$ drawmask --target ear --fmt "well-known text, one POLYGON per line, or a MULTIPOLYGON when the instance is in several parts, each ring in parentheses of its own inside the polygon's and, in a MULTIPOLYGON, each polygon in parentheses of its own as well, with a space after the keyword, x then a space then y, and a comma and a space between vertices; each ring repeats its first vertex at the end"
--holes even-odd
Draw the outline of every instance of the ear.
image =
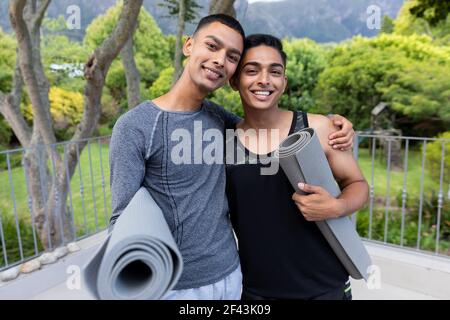
POLYGON ((284 86, 283 93, 285 93, 287 89, 288 85, 288 80, 287 76, 284 76, 285 80, 285 85, 284 86))
POLYGON ((194 41, 193 37, 188 37, 184 44, 183 45, 183 52, 184 56, 189 57, 191 55, 194 41))

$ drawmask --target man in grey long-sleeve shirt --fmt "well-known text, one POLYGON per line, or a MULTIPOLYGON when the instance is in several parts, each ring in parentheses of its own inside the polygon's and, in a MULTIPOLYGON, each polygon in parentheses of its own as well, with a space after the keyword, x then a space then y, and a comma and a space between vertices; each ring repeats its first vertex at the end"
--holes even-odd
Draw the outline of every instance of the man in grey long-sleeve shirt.
POLYGON ((202 136, 210 128, 224 133, 226 123, 240 120, 213 103, 204 100, 209 93, 225 84, 235 71, 243 50, 244 30, 234 18, 223 15, 213 15, 201 19, 193 37, 188 39, 184 45, 183 52, 188 59, 180 79, 168 93, 152 101, 144 102, 121 116, 114 127, 110 145, 110 159, 112 204, 111 231, 115 221, 141 186, 147 189, 160 207, 183 257, 184 270, 174 290, 168 298, 205 299, 240 299, 241 277, 237 250, 228 216, 228 207, 225 191, 225 168, 223 163, 206 164, 196 158, 196 154, 202 155, 208 142, 192 141, 192 152, 186 157, 188 163, 179 164, 172 158, 174 147, 178 145, 177 132, 183 130, 195 139, 202 136))
MULTIPOLYGON (((239 263, 231 227, 229 225, 227 200, 224 192, 225 186, 225 173, 223 164, 195 164, 194 154, 199 151, 193 149, 188 162, 181 164, 174 163, 170 153, 180 141, 172 139, 176 130, 182 128, 194 138, 194 128, 198 130, 201 123, 202 130, 224 128, 226 115, 221 107, 205 101, 199 110, 190 112, 171 112, 160 109, 155 103, 149 101, 141 104, 125 114, 118 120, 114 128, 110 146, 111 184, 113 215, 111 219, 114 222, 140 187, 144 186, 151 194, 161 209, 183 257, 184 263, 184 271, 175 289, 182 289, 198 287, 218 281, 237 268, 239 263)), ((204 142, 197 145, 202 155, 205 145, 211 143, 204 142)))

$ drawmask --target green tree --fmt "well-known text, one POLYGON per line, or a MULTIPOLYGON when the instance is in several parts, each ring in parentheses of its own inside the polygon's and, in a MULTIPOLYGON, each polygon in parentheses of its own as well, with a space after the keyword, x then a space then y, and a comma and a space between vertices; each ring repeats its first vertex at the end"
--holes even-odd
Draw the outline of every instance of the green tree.
MULTIPOLYGON (((156 80, 160 72, 170 65, 169 46, 168 42, 162 33, 152 16, 142 7, 138 20, 138 25, 133 37, 133 47, 136 63, 141 75, 141 81, 146 89, 156 80)), ((115 25, 121 10, 121 5, 116 5, 108 10, 106 13, 93 20, 91 24, 87 27, 84 42, 89 48, 93 48, 105 38, 109 35, 115 25)), ((106 85, 112 95, 122 106, 126 105, 125 93, 126 91, 126 82, 124 69, 118 58, 111 65, 111 70, 106 80, 106 85)))
POLYGON ((450 11, 450 2, 445 0, 416 0, 414 5, 410 7, 409 12, 414 16, 418 18, 422 18, 426 20, 431 26, 435 26, 442 21, 446 20, 450 11))
POLYGON ((450 123, 450 64, 440 64, 433 61, 428 62, 412 63, 407 63, 402 66, 401 72, 388 70, 385 76, 396 80, 385 87, 380 87, 380 91, 383 95, 383 99, 390 101, 392 108, 403 116, 397 121, 403 121, 402 126, 411 124, 415 124, 417 129, 429 136, 446 129, 450 123))
MULTIPOLYGON (((83 112, 84 99, 82 93, 68 91, 58 87, 51 87, 49 91, 50 111, 52 118, 53 126, 55 133, 59 140, 68 140, 72 134, 73 134, 77 124, 81 121, 83 112)), ((31 104, 28 104, 22 111, 26 119, 31 123, 33 118, 32 109, 31 104)))
MULTIPOLYGON (((199 11, 197 10, 202 8, 203 7, 198 4, 196 0, 185 0, 186 11, 185 12, 185 16, 184 18, 185 22, 193 22, 198 16, 197 12, 199 11)), ((178 17, 179 12, 180 8, 180 0, 165 0, 162 2, 158 3, 158 6, 162 7, 168 10, 168 12, 169 16, 164 16, 167 17, 178 17)))
POLYGON ((208 98, 212 101, 222 106, 226 109, 233 113, 242 117, 244 116, 244 113, 240 96, 238 91, 234 91, 229 85, 227 85, 213 92, 208 98))
MULTIPOLYGON (((429 171, 433 178, 440 182, 440 178, 442 161, 444 162, 443 182, 447 184, 443 186, 445 187, 450 181, 450 143, 443 143, 443 141, 436 140, 427 145, 427 161, 429 161, 429 171), (444 148, 444 160, 442 157, 442 152, 444 148)), ((437 138, 450 140, 450 130, 437 136, 437 138)))
POLYGON ((82 93, 84 88, 85 82, 83 78, 83 70, 84 64, 87 60, 91 52, 87 47, 76 41, 71 41, 66 35, 50 34, 46 34, 42 40, 43 47, 42 52, 42 58, 46 74, 52 86, 57 86, 69 91, 74 91, 82 93))
MULTIPOLYGON (((3 32, 0 27, 0 92, 6 92, 11 91, 13 74, 15 62, 15 50, 16 44, 13 38, 3 32)), ((0 146, 7 146, 9 143, 12 135, 12 131, 5 120, 4 121, 3 115, 0 114, 0 146)))
POLYGON ((167 0, 157 5, 167 8, 171 17, 177 17, 177 27, 174 56, 173 60, 174 70, 172 81, 172 85, 177 81, 183 70, 182 65, 183 58, 182 49, 183 43, 182 41, 186 23, 192 22, 197 16, 196 10, 202 7, 197 4, 195 0, 167 0))
POLYGON ((45 38, 45 36, 54 35, 64 35, 67 30, 67 27, 65 17, 62 15, 57 16, 59 17, 53 18, 44 17, 42 24, 42 34, 45 38))
POLYGON ((8 35, 0 28, 0 91, 6 92, 11 90, 11 86, 14 68, 15 62, 15 53, 16 43, 13 38, 8 35))
POLYGON ((317 84, 320 73, 326 68, 326 51, 323 46, 318 45, 314 41, 307 39, 296 39, 294 40, 283 40, 283 48, 287 55, 287 61, 286 74, 288 78, 288 86, 286 92, 281 99, 280 106, 287 109, 296 110, 301 109, 307 111, 315 104, 312 93, 317 84))
POLYGON ((174 72, 174 68, 173 67, 169 67, 165 69, 159 74, 159 76, 149 89, 150 95, 150 99, 153 99, 162 95, 166 93, 170 90, 173 76, 174 72))
MULTIPOLYGON (((447 19, 443 19, 438 13, 438 19, 432 18, 431 19, 426 18, 431 12, 435 13, 434 9, 431 11, 425 11, 428 13, 419 16, 419 13, 415 14, 412 14, 411 9, 414 13, 414 8, 424 8, 420 0, 407 0, 403 5, 399 12, 398 16, 394 23, 394 33, 404 35, 421 34, 425 34, 433 38, 435 43, 441 45, 448 45, 450 42, 450 18, 448 18, 448 10, 446 14, 447 19)), ((444 0, 439 2, 445 2, 444 0)))
POLYGON ((381 33, 393 33, 394 29, 394 20, 388 16, 386 14, 383 18, 381 29, 381 33))
POLYGON ((2 115, 0 118, 0 150, 2 150, 4 146, 7 147, 8 147, 9 144, 12 136, 12 131, 7 123, 4 119, 2 115))
POLYGON ((419 135, 434 135, 450 124, 450 106, 449 102, 450 92, 447 84, 450 83, 450 54, 445 48, 434 46, 430 38, 425 36, 403 36, 382 34, 378 37, 370 39, 357 37, 350 42, 337 46, 330 57, 329 66, 319 77, 319 82, 314 92, 317 103, 313 111, 324 113, 330 112, 343 114, 353 121, 356 129, 365 129, 370 127, 370 112, 379 102, 384 101, 388 103, 397 116, 396 126, 406 134, 419 135))
POLYGON ((25 149, 22 160, 29 179, 30 208, 38 235, 45 249, 53 248, 73 239, 74 235, 70 217, 71 213, 67 210, 66 203, 69 185, 79 159, 79 155, 87 144, 87 138, 91 137, 98 123, 101 110, 100 102, 106 75, 113 60, 133 33, 143 0, 124 0, 121 14, 114 29, 108 37, 94 49, 85 65, 84 74, 86 81, 84 96, 83 116, 70 140, 75 144, 68 144, 64 157, 51 146, 57 142, 51 116, 49 93, 50 85, 42 62, 41 47, 41 28, 50 0, 41 1, 9 0, 9 16, 17 43, 17 60, 14 70, 11 92, 0 92, 0 111, 11 127, 20 143, 25 149), (33 120, 32 125, 26 122, 20 110, 23 89, 25 88, 32 106, 33 120), (51 162, 53 169, 39 166, 40 158, 44 164, 51 162), (35 149, 36 145, 45 145, 47 147, 35 149), (57 227, 57 220, 61 223, 63 229, 57 227), (42 186, 41 181, 49 182, 42 186))

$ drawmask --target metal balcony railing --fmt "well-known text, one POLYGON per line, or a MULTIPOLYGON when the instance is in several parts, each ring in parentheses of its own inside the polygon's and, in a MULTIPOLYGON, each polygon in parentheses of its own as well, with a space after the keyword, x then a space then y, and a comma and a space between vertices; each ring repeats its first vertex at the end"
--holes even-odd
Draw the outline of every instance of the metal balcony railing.
POLYGON ((28 149, 24 148, 4 151, 0 151, 0 271, 34 258, 46 251, 51 251, 55 248, 83 238, 105 229, 108 225, 111 210, 110 203, 108 149, 110 137, 98 137, 75 142, 62 142, 50 146, 38 145, 28 149), (77 163, 70 180, 68 153, 69 147, 76 151, 77 163), (58 154, 60 162, 59 172, 54 157, 49 156, 48 149, 58 154), (65 189, 54 182, 56 178, 66 182, 65 189), (48 221, 53 216, 53 224, 42 223, 42 219, 48 221), (81 152, 80 144, 86 145, 81 152), (54 237, 57 232, 60 237, 54 237), (58 244, 53 240, 58 238, 58 244))
MULTIPOLYGON (((53 156, 49 157, 48 146, 36 146, 31 149, 14 149, 0 152, 0 271, 22 263, 56 247, 91 235, 105 229, 108 225, 111 208, 109 184, 109 137, 97 137, 78 142, 64 142, 49 146, 58 156, 65 168, 64 174, 69 177, 68 148, 76 148, 77 164, 71 179, 67 179, 66 191, 57 190, 55 182, 57 170, 53 156), (53 213, 54 219, 52 226, 46 224, 40 225, 39 215, 47 220, 53 213), (55 233, 59 234, 59 243, 54 243, 55 233), (76 144, 86 144, 82 151, 76 144), (37 184, 40 191, 35 198, 37 184), (27 156, 34 153, 32 158, 27 156)), ((450 257, 450 139, 438 139, 396 136, 386 136, 358 133, 355 137, 354 154, 370 186, 370 197, 367 205, 352 216, 355 226, 362 237, 371 241, 429 252, 450 257)))
POLYGON ((360 235, 366 239, 378 241, 385 244, 391 244, 434 253, 438 255, 450 256, 450 139, 424 138, 400 136, 387 136, 358 133, 355 138, 354 153, 370 187, 370 194, 367 206, 352 216, 360 235))

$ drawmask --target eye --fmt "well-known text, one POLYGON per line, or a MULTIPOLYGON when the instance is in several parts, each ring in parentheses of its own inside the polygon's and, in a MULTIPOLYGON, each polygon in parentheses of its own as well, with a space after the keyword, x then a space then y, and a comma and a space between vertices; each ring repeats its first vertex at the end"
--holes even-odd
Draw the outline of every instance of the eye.
POLYGON ((239 61, 239 57, 235 55, 229 55, 229 59, 234 63, 237 63, 239 61))
POLYGON ((206 43, 207 47, 211 50, 216 50, 217 48, 217 46, 215 44, 211 43, 206 43))
POLYGON ((247 68, 246 73, 251 75, 256 74, 256 70, 254 69, 248 69, 247 68))
POLYGON ((279 70, 272 70, 272 74, 279 76, 283 75, 281 74, 283 73, 279 70))

